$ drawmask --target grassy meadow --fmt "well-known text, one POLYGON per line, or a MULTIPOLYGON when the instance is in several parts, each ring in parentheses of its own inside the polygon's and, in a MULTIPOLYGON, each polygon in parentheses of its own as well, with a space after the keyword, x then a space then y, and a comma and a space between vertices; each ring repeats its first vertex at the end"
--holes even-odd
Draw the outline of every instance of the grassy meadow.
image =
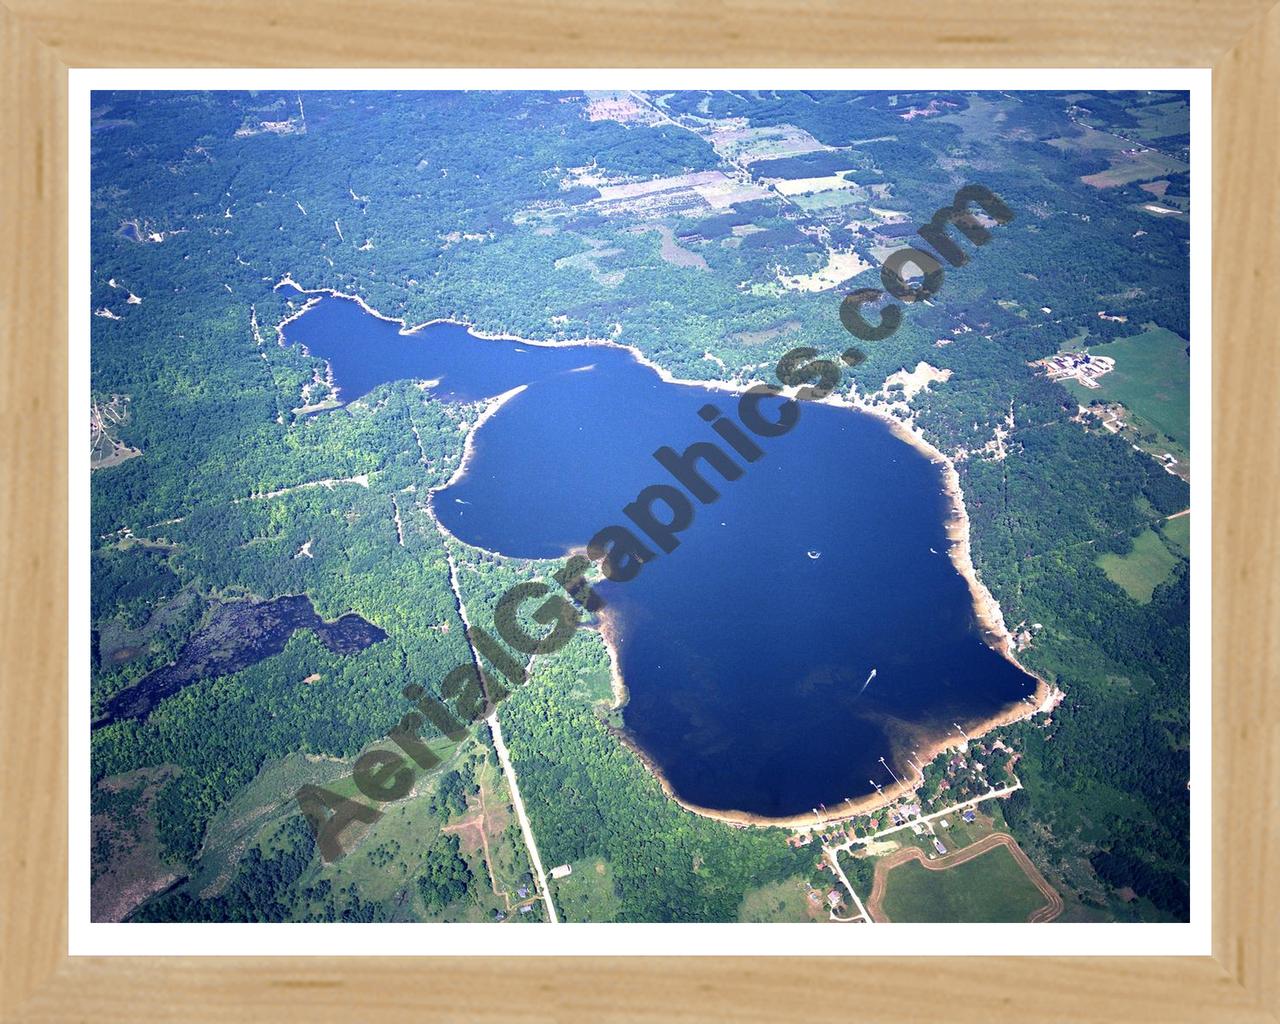
POLYGON ((1046 901, 1020 868, 1007 848, 997 847, 971 860, 944 871, 930 871, 914 860, 896 867, 889 873, 884 909, 893 922, 1021 922, 1046 901))

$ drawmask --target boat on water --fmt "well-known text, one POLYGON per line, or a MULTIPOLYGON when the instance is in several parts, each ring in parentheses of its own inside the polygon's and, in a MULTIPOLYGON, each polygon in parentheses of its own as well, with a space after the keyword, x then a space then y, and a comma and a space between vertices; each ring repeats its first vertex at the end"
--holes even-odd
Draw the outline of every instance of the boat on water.
POLYGON ((807 557, 811 559, 816 560, 821 557, 821 552, 813 550, 807 550, 807 557))

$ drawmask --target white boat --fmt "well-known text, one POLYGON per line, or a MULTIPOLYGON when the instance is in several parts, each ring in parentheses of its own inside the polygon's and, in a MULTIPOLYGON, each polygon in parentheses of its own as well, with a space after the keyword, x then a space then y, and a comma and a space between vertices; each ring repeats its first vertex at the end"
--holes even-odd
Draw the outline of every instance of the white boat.
POLYGON ((807 553, 807 557, 811 559, 816 560, 821 557, 821 552, 812 550, 810 550, 805 553, 807 553))

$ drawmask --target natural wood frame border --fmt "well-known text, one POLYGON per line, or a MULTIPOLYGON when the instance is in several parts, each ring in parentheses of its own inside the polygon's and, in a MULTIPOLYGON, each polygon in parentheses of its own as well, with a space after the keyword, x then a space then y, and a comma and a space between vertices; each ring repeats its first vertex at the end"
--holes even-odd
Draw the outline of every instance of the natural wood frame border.
POLYGON ((993 1, 933 5, 914 0, 888 8, 835 0, 767 6, 743 0, 707 7, 662 0, 627 9, 562 0, 540 9, 476 0, 279 3, 190 8, 179 0, 92 5, 81 0, 9 0, 0 10, 5 265, 0 280, 0 674, 7 684, 0 702, 0 1005, 4 1020, 273 1019, 345 1020, 353 1013, 460 1019, 787 1019, 821 991, 835 994, 850 1013, 903 1020, 987 1019, 998 1006, 1020 1019, 1274 1021, 1280 1018, 1280 888, 1267 853, 1280 847, 1280 725, 1272 682, 1280 678, 1280 577, 1274 481, 1280 476, 1280 363, 1262 349, 1280 319, 1280 295, 1263 274, 1280 257, 1277 176, 1280 145, 1273 102, 1280 93, 1280 9, 1267 0, 1150 0, 1122 6, 1091 0, 1013 6, 993 1), (167 959, 67 957, 66 712, 66 390, 67 68, 74 66, 219 66, 272 64, 320 66, 1212 66, 1214 70, 1214 825, 1233 841, 1215 844, 1213 957, 986 960, 612 959, 539 960, 167 959))

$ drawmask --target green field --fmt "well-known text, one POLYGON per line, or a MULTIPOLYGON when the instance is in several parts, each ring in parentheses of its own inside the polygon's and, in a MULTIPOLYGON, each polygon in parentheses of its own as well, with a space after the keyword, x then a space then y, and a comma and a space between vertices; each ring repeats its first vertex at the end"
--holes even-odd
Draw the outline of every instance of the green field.
MULTIPOLYGON (((803 876, 797 876, 748 891, 745 895, 739 913, 739 921, 753 923, 802 922, 815 920, 803 884, 803 876)), ((816 915, 817 920, 827 920, 826 906, 821 904, 816 915)))
POLYGON ((1159 528, 1166 539, 1177 548, 1184 557, 1190 557, 1191 539, 1190 514, 1173 519, 1165 520, 1159 528))
POLYGON ((572 863, 572 875, 550 882, 555 904, 566 922, 609 922, 617 919, 620 907, 612 873, 607 862, 599 858, 589 858, 572 863))
POLYGON ((1186 341, 1164 328, 1153 328, 1139 335, 1088 348, 1089 353, 1115 358, 1115 370, 1101 378, 1099 389, 1087 389, 1072 381, 1067 385, 1081 403, 1086 405, 1095 400, 1121 403, 1128 409, 1139 432, 1155 431, 1171 443, 1170 448, 1178 457, 1189 461, 1190 436, 1189 413, 1189 360, 1186 341))
POLYGON ((1154 150, 1138 153, 1123 153, 1108 157, 1111 165, 1106 170, 1082 177, 1080 181, 1097 188, 1109 188, 1134 182, 1156 179, 1168 174, 1188 171, 1187 164, 1154 150))
POLYGON ((975 859, 941 872, 931 871, 914 861, 895 867, 889 874, 884 909, 893 922, 1021 922, 1045 903, 1044 897, 1029 880, 1006 847, 997 847, 975 859))
MULTIPOLYGON (((1142 605, 1150 602, 1154 589, 1168 578, 1179 560, 1155 531, 1147 528, 1136 538, 1130 552, 1122 556, 1110 552, 1098 556, 1097 563, 1109 578, 1142 605)), ((1173 524, 1180 524, 1180 520, 1172 520, 1173 524)))
POLYGON ((1140 103, 1125 110, 1140 122, 1141 127, 1134 129, 1128 129, 1130 133, 1148 142, 1174 135, 1180 135, 1186 132, 1188 121, 1188 105, 1186 99, 1179 98, 1155 103, 1140 103))

